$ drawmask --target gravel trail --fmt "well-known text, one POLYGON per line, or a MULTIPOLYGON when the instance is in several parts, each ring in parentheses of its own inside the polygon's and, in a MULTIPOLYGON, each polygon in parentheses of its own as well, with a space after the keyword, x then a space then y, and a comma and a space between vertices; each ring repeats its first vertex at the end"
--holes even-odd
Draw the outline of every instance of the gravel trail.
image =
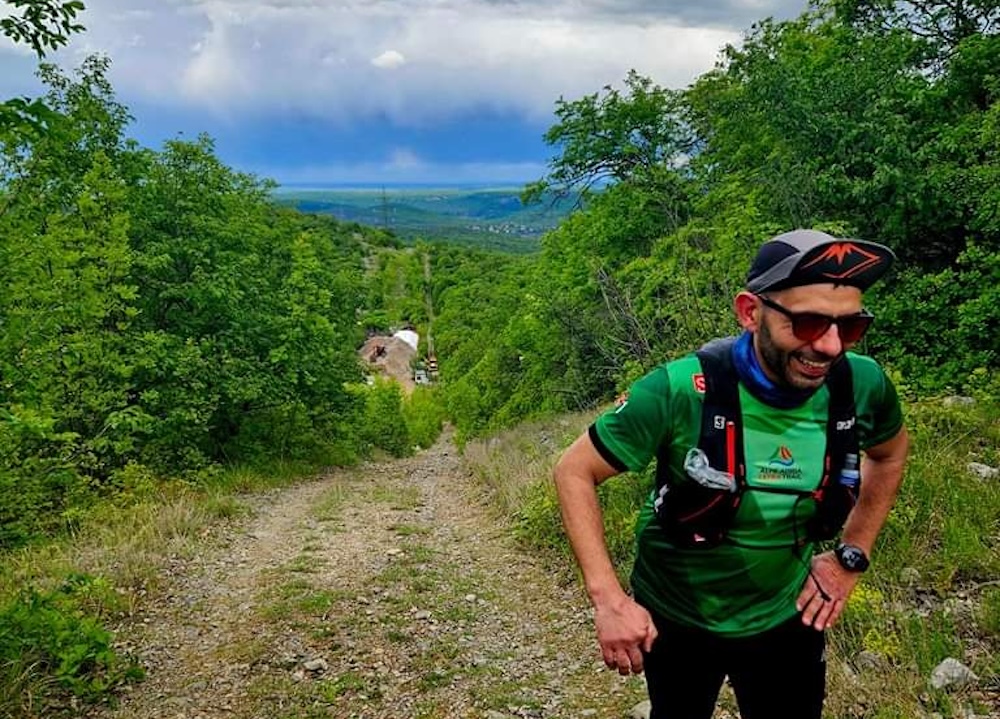
POLYGON ((602 667, 586 601, 577 587, 561 585, 539 561, 517 546, 464 466, 447 432, 435 446, 411 458, 370 464, 249 500, 254 512, 206 541, 203 552, 168 569, 164 593, 118 631, 122 648, 141 657, 148 678, 127 691, 116 708, 90 711, 90 719, 309 718, 313 717, 382 718, 628 717, 630 708, 644 698, 641 678, 621 678, 602 667))

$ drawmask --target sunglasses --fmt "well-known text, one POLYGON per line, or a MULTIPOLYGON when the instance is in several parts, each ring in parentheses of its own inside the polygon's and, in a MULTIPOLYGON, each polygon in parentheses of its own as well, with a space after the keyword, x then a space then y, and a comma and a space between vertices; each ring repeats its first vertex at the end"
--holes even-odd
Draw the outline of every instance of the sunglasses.
POLYGON ((859 313, 836 317, 813 312, 794 312, 771 300, 761 295, 755 295, 767 307, 777 311, 788 317, 791 322, 793 335, 798 339, 805 342, 813 342, 822 337, 832 325, 836 325, 841 342, 848 345, 858 342, 864 335, 871 325, 874 319, 874 315, 864 309, 859 313))

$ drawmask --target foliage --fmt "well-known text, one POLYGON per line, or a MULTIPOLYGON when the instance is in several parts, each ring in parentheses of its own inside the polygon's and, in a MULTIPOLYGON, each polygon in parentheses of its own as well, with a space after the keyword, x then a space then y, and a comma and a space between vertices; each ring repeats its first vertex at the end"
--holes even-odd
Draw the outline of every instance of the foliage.
POLYGON ((416 447, 426 448, 431 446, 438 438, 441 433, 446 417, 445 411, 434 389, 418 386, 404 401, 402 412, 407 430, 409 444, 416 447))
MULTIPOLYGON (((39 59, 43 59, 47 52, 66 45, 71 35, 83 31, 84 27, 75 21, 77 16, 84 8, 84 4, 78 0, 68 0, 61 2, 50 0, 8 0, 7 4, 14 11, 0 18, 0 31, 15 44, 21 43, 28 44, 39 59)), ((22 137, 42 137, 50 126, 61 119, 59 113, 52 109, 42 99, 12 98, 0 103, 0 143, 17 147, 22 137)))
POLYGON ((134 661, 118 654, 113 647, 111 635, 90 612, 87 607, 91 593, 105 591, 100 579, 82 575, 72 575, 57 589, 43 591, 29 586, 0 606, 0 709, 7 715, 15 717, 46 709, 54 710, 64 706, 68 695, 89 702, 105 700, 113 690, 122 684, 142 678, 142 670, 134 661), (8 692, 10 686, 20 686, 25 690, 18 695, 8 692), (40 706, 25 706, 24 701, 36 701, 40 706))
POLYGON ((623 91, 607 85, 599 92, 571 101, 561 98, 556 103, 555 115, 558 121, 543 136, 547 143, 560 149, 560 155, 550 160, 550 175, 526 188, 524 195, 525 202, 538 201, 548 189, 560 196, 580 189, 584 191, 604 181, 642 181, 662 167, 677 162, 692 150, 694 141, 683 120, 680 93, 662 88, 633 70, 625 78, 623 91))
POLYGON ((995 34, 1000 28, 1000 11, 993 0, 972 0, 961 3, 952 3, 933 0, 836 0, 833 5, 839 17, 852 26, 863 30, 889 32, 902 29, 913 35, 930 41, 934 46, 939 57, 945 60, 963 40, 976 35, 995 34))
POLYGON ((358 436, 364 446, 383 450, 397 457, 406 456, 413 451, 403 411, 404 399, 401 387, 393 381, 375 377, 373 385, 356 385, 352 387, 352 394, 363 406, 357 430, 358 436))
POLYGON ((0 31, 14 42, 28 44, 39 57, 68 43, 70 35, 83 31, 84 27, 76 21, 77 15, 84 10, 84 4, 78 0, 70 0, 62 2, 50 0, 7 0, 6 4, 19 13, 12 13, 4 17, 0 17, 0 31))
POLYGON ((939 251, 926 239, 940 240, 943 252, 952 238, 950 217, 929 215, 942 209, 924 185, 920 149, 935 127, 921 116, 928 81, 919 71, 923 45, 915 38, 898 33, 882 37, 860 35, 821 16, 804 16, 796 21, 759 23, 741 48, 726 48, 725 65, 699 79, 689 93, 696 125, 707 141, 698 163, 710 179, 737 178, 743 186, 759 185, 757 197, 765 214, 785 227, 809 227, 833 219, 847 220, 864 237, 881 240, 894 247, 904 247, 905 239, 920 233, 925 253, 939 251))
POLYGON ((123 134, 130 117, 106 79, 109 61, 90 57, 72 79, 50 65, 41 69, 53 120, 41 130, 22 126, 0 135, 1 316, 6 330, 0 341, 0 442, 5 450, 0 466, 3 526, 0 545, 18 545, 43 532, 70 526, 77 511, 99 496, 115 493, 117 472, 135 463, 163 474, 191 473, 192 479, 213 462, 325 461, 344 454, 344 441, 353 434, 355 410, 344 384, 361 376, 353 353, 361 338, 354 316, 343 309, 360 304, 364 234, 329 221, 275 208, 269 201, 270 184, 233 171, 218 162, 210 139, 168 142, 161 152, 137 149, 123 134))
POLYGON ((962 254, 953 266, 934 273, 922 274, 911 269, 902 274, 891 291, 880 292, 879 334, 871 349, 895 366, 906 384, 925 393, 956 390, 996 392, 997 387, 988 387, 988 376, 1000 362, 1000 345, 997 340, 1000 329, 1000 253, 973 246, 962 254))

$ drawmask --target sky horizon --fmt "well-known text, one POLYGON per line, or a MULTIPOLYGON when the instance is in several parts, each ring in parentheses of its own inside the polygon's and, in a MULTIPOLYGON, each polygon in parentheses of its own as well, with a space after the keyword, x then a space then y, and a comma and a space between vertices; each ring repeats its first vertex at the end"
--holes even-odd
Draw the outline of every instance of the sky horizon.
MULTIPOLYGON (((791 18, 807 9, 803 0, 451 0, 88 0, 80 19, 87 31, 73 36, 68 47, 45 58, 72 72, 88 55, 103 54, 111 59, 110 79, 118 99, 135 117, 126 134, 145 146, 159 149, 165 140, 211 135, 220 159, 234 169, 273 179, 280 184, 523 184, 542 177, 553 151, 541 138, 555 120, 553 112, 558 98, 576 99, 608 85, 619 86, 631 69, 665 87, 682 88, 713 67, 726 44, 738 44, 745 30, 764 17, 791 18)), ((37 60, 29 49, 0 37, 0 98, 38 95, 37 60)), ((5 2, 0 17, 11 12, 5 2)))

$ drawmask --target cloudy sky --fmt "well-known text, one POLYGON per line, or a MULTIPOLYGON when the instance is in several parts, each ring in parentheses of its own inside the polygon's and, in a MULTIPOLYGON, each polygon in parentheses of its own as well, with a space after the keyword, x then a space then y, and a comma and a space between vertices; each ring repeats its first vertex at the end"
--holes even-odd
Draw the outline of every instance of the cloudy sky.
MULTIPOLYGON (((631 67, 666 87, 683 87, 712 67, 725 43, 738 43, 743 30, 764 16, 791 17, 803 11, 806 0, 87 0, 82 20, 88 30, 51 59, 70 69, 91 53, 104 53, 112 59, 111 79, 119 98, 136 117, 129 134, 154 149, 169 138, 207 132, 216 140, 219 156, 232 167, 289 183, 519 183, 540 177, 552 152, 541 140, 559 96, 572 99, 622 81, 631 67)), ((0 37, 0 98, 36 93, 34 55, 0 37)))

